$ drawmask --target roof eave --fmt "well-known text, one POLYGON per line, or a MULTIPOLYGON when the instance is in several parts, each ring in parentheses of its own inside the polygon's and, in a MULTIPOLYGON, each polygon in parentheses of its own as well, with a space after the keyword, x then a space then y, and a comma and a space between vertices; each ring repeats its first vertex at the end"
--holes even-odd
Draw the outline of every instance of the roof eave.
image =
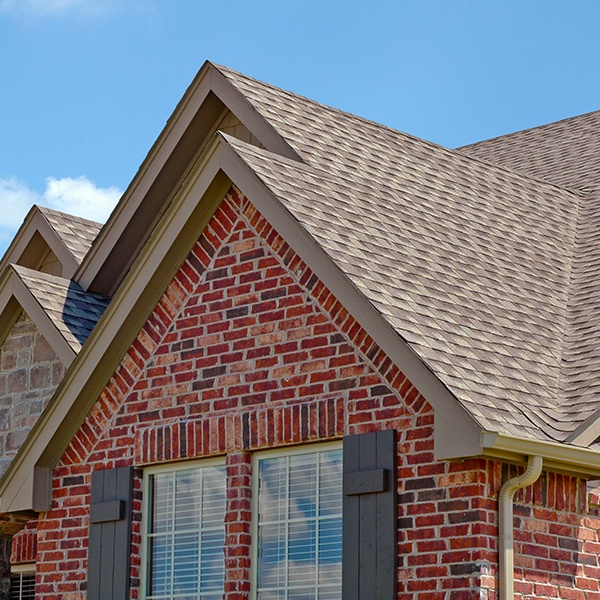
POLYGON ((589 448, 551 441, 528 439, 488 431, 482 433, 481 442, 481 454, 487 457, 525 464, 528 456, 540 456, 544 458, 544 468, 555 471, 582 477, 587 479, 600 477, 600 452, 589 448))

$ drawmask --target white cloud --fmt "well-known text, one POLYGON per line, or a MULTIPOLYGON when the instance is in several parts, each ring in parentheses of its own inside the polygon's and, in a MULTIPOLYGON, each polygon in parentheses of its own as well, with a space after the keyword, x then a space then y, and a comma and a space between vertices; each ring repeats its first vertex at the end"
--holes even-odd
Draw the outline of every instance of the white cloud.
POLYGON ((46 180, 46 189, 43 195, 42 204, 60 211, 97 221, 105 222, 122 194, 121 190, 115 187, 100 188, 85 177, 56 179, 51 177, 46 180))
POLYGON ((16 230, 20 225, 31 206, 38 201, 39 196, 16 178, 11 178, 7 179, 0 179, 0 206, 2 210, 0 220, 0 228, 2 231, 7 230, 16 230))
POLYGON ((33 204, 41 205, 57 210, 100 222, 105 222, 122 194, 121 190, 115 187, 103 188, 97 186, 91 181, 84 177, 59 179, 50 177, 46 181, 46 187, 43 193, 38 193, 32 190, 16 178, 0 179, 0 257, 1 257, 33 204))

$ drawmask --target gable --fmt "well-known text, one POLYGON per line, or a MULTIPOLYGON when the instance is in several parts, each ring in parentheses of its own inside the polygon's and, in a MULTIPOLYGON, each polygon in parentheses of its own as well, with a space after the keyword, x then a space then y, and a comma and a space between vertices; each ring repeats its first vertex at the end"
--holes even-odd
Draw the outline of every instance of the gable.
MULTIPOLYGON (((88 489, 94 473, 104 473, 107 469, 143 466, 228 453, 232 464, 253 450, 311 442, 340 439, 343 435, 389 428, 405 432, 404 445, 419 444, 423 459, 432 460, 432 410, 418 391, 246 198, 233 189, 226 197, 168 287, 107 386, 64 453, 53 474, 53 502, 40 524, 40 542, 48 551, 58 543, 51 533, 65 522, 65 509, 72 511, 68 519, 73 547, 87 534, 88 489)), ((132 585, 139 581, 140 492, 134 499, 132 585)), ((58 576, 66 581, 69 576, 69 567, 58 576)), ((139 491, 140 473, 138 469, 135 487, 139 491)))
POLYGON ((214 133, 221 125, 233 136, 294 160, 298 160, 298 154, 271 124, 240 93, 224 76, 220 69, 207 62, 201 69, 177 107, 100 234, 97 242, 79 269, 76 278, 84 289, 112 296, 116 290, 185 179, 196 162, 206 150, 214 133))
POLYGON ((161 299, 116 372, 57 465, 58 470, 77 464, 145 464, 221 453, 236 448, 254 449, 271 445, 276 436, 280 444, 340 437, 349 430, 354 411, 362 415, 352 426, 352 432, 362 431, 362 420, 405 427, 412 410, 424 410, 423 399, 407 379, 245 197, 234 190, 228 194, 161 299), (296 410, 307 414, 306 430, 293 422, 296 410))
POLYGON ((73 275, 100 230, 100 224, 89 220, 34 205, 29 212, 14 239, 0 262, 0 273, 4 271, 9 264, 19 265, 34 270, 68 279, 73 275))

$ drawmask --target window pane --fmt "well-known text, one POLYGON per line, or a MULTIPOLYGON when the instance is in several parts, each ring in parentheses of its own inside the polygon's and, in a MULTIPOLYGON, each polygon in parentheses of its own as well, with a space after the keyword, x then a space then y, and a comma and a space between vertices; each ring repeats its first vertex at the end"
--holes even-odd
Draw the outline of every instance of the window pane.
POLYGON ((226 483, 225 468, 212 466, 194 468, 151 475, 151 516, 147 535, 148 559, 147 599, 209 600, 222 597, 224 585, 224 518, 226 494, 225 487, 226 483))
POLYGON ((341 596, 342 455, 341 450, 326 450, 258 460, 259 493, 258 497, 258 525, 257 598, 261 600, 339 600, 341 596))
POLYGON ((25 573, 12 574, 10 578, 10 600, 35 600, 35 573, 25 573))

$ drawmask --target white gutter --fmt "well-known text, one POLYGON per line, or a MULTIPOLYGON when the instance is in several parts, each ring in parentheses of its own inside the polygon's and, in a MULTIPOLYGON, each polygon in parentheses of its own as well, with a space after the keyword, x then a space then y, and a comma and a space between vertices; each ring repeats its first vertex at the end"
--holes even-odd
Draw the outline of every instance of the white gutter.
POLYGON ((499 600, 514 600, 514 570, 513 527, 513 499, 516 491, 534 483, 539 477, 542 471, 543 459, 539 456, 529 456, 527 469, 524 473, 505 482, 499 493, 499 509, 498 513, 499 529, 499 600))

